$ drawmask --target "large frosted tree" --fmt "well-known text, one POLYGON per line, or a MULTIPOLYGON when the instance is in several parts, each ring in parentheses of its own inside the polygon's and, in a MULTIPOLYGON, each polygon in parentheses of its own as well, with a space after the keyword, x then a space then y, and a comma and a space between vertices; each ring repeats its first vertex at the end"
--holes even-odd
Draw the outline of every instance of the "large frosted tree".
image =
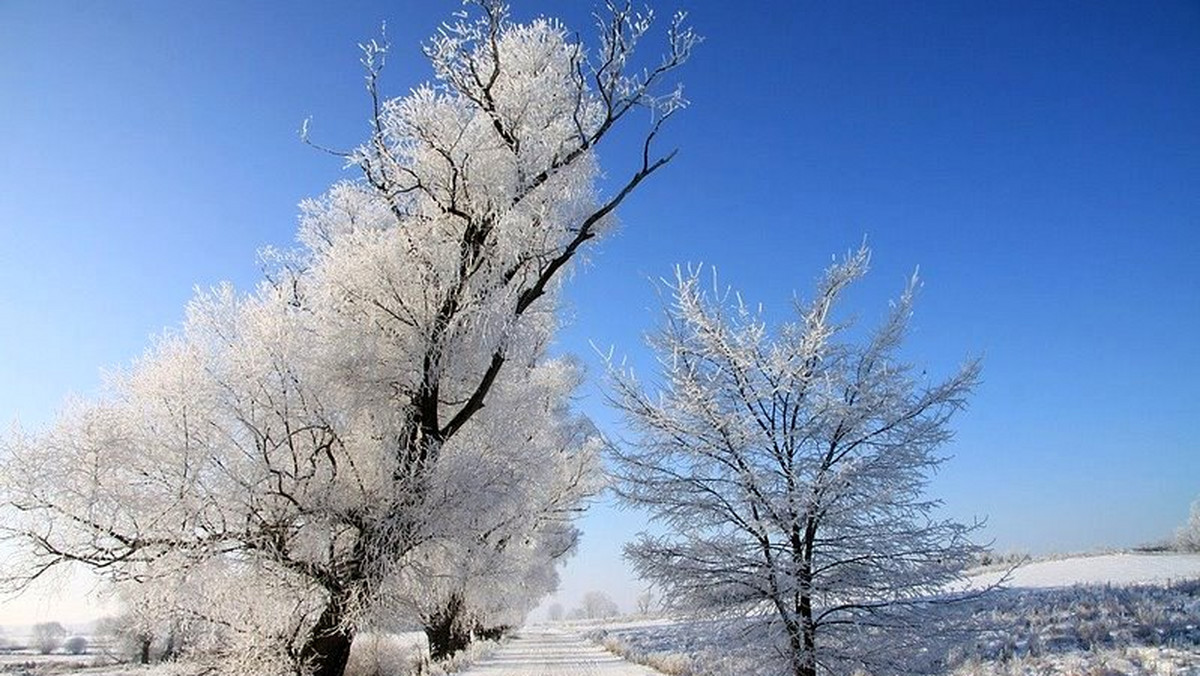
POLYGON ((330 676, 342 673, 355 631, 396 608, 415 607, 435 617, 438 602, 463 605, 482 623, 531 605, 528 594, 455 595, 480 576, 522 584, 532 595, 552 586, 553 565, 575 542, 570 517, 594 488, 596 439, 565 407, 577 378, 571 365, 545 356, 556 325, 556 294, 565 270, 611 222, 614 211, 644 180, 671 161, 652 146, 662 124, 684 104, 678 90, 662 86, 664 77, 684 61, 697 40, 677 16, 669 25, 665 56, 642 68, 633 54, 652 21, 622 4, 600 13, 598 44, 588 49, 554 19, 515 23, 498 1, 480 0, 424 47, 436 79, 400 98, 384 99, 376 87, 387 47, 370 42, 364 52, 372 125, 365 144, 341 155, 362 173, 303 205, 299 250, 269 256, 268 278, 250 294, 222 286, 193 300, 182 328, 163 337, 97 401, 72 403, 46 431, 7 437, 0 469, 0 536, 29 552, 24 566, 5 568, 6 581, 17 586, 65 562, 85 563, 126 584, 155 585, 134 596, 220 631, 210 647, 224 673, 302 672, 330 676), (631 175, 617 177, 610 193, 598 191, 596 148, 638 110, 650 118, 631 175), (207 594, 193 593, 200 582, 221 587, 207 594))
POLYGON ((797 304, 795 318, 775 328, 731 292, 705 292, 699 271, 678 274, 662 328, 649 339, 659 358, 660 386, 647 389, 628 371, 614 370, 615 398, 636 435, 629 446, 617 452, 618 494, 631 504, 648 509, 662 533, 642 536, 625 550, 639 574, 665 590, 666 598, 681 606, 745 617, 783 660, 781 669, 798 676, 848 673, 863 666, 873 673, 890 673, 900 668, 901 633, 932 629, 925 602, 952 589, 979 549, 967 539, 972 528, 935 517, 936 502, 923 495, 930 475, 944 459, 937 452, 951 439, 950 419, 963 405, 979 374, 978 362, 971 361, 943 381, 929 381, 900 355, 916 288, 915 276, 880 327, 858 339, 850 323, 837 319, 834 309, 844 290, 867 271, 869 253, 862 248, 828 270, 810 301, 797 304))

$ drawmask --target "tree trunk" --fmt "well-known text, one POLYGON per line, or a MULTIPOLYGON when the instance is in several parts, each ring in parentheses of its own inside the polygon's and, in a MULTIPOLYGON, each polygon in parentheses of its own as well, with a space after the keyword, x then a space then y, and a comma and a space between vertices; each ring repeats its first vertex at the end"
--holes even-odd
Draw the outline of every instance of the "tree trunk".
POLYGON ((148 636, 142 636, 140 640, 140 664, 145 665, 150 664, 150 654, 152 642, 152 638, 148 636))
POLYGON ((175 655, 175 631, 172 627, 167 636, 167 641, 159 660, 161 662, 165 662, 174 659, 175 655))
MULTIPOLYGON (((798 636, 794 631, 791 636, 793 652, 793 668, 794 676, 816 676, 815 641, 815 626, 813 621, 812 600, 808 594, 801 594, 799 599, 800 631, 798 636)), ((802 576, 803 580, 809 576, 802 576)))
POLYGON ((349 657, 353 634, 342 625, 344 609, 343 599, 334 596, 320 616, 300 654, 301 661, 312 666, 311 676, 342 676, 349 657))
POLYGON ((454 653, 464 649, 470 644, 471 637, 469 632, 460 618, 463 602, 461 595, 453 594, 443 608, 427 619, 424 628, 429 644, 431 658, 435 660, 445 659, 454 653))

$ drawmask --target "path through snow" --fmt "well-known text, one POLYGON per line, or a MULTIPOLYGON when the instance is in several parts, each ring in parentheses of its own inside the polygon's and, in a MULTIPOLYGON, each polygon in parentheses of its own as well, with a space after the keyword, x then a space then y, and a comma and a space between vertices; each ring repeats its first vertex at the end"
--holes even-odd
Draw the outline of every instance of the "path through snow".
POLYGON ((659 672, 628 662, 585 639, 582 635, 558 628, 526 628, 487 658, 478 662, 460 676, 661 676, 659 672))

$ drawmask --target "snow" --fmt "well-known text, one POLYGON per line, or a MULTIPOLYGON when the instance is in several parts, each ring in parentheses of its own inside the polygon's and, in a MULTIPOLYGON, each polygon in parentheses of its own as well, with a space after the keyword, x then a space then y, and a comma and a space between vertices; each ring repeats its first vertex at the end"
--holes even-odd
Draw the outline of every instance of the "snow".
MULTIPOLYGON (((1190 579, 1200 579, 1200 554, 1165 554, 1117 553, 1093 556, 1082 556, 1053 560, 1035 561, 1015 569, 1006 586, 1017 588, 1043 588, 1066 587, 1076 585, 1114 585, 1159 584, 1190 579)), ((1000 573, 988 573, 974 577, 978 582, 988 583, 999 577, 1000 573)))
POLYGON ((568 676, 577 675, 600 676, 660 676, 659 672, 625 661, 570 630, 545 627, 524 630, 503 646, 465 672, 461 672, 462 676, 568 676))
MULTIPOLYGON (((1200 676, 1200 554, 1119 553, 1038 561, 1020 567, 1008 581, 1009 589, 998 591, 958 608, 960 626, 974 628, 936 649, 945 652, 927 672, 971 676, 1122 674, 1129 676, 1200 676)), ((611 621, 592 631, 609 648, 638 662, 651 658, 681 657, 694 672, 720 676, 743 676, 773 673, 763 659, 746 658, 755 651, 738 651, 737 622, 679 618, 611 621)), ((1002 573, 993 571, 975 576, 973 586, 982 587, 994 582, 1002 573)))
MULTIPOLYGON (((945 672, 958 676, 1011 676, 1031 674, 1125 674, 1129 676, 1200 676, 1200 581, 1200 555, 1120 553, 1039 561, 1020 567, 1009 582, 1010 590, 991 595, 971 612, 986 629, 980 634, 953 649, 955 656, 945 672)), ((610 619, 606 621, 530 626, 463 672, 461 676, 661 676, 660 672, 618 657, 612 650, 672 673, 699 672, 721 676, 743 676, 764 672, 765 662, 733 653, 727 625, 711 620, 655 617, 610 619)), ((120 666, 77 672, 89 676, 181 676, 167 667, 120 666)), ((380 673, 403 674, 406 661, 381 659, 378 664, 360 664, 360 673, 376 673, 369 667, 387 665, 380 673)), ((401 649, 410 647, 403 636, 387 636, 385 641, 401 649)))

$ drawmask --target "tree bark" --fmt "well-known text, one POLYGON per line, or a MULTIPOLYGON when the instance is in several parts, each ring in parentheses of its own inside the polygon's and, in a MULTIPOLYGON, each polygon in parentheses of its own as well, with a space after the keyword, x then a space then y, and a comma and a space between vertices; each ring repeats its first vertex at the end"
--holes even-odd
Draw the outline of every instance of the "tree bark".
POLYGON ((300 654, 302 663, 312 666, 311 676, 343 676, 344 671, 349 657, 353 633, 342 625, 344 609, 343 599, 334 596, 321 614, 300 654))
POLYGON ((472 640, 468 629, 464 627, 460 617, 463 604, 463 600, 460 594, 452 594, 445 606, 427 620, 424 628, 429 644, 431 658, 435 660, 445 659, 453 654, 466 648, 472 640))
POLYGON ((145 665, 150 664, 150 656, 151 652, 152 638, 148 636, 142 636, 140 639, 140 651, 139 660, 140 664, 145 665))
MULTIPOLYGON (((799 601, 800 631, 798 637, 794 632, 791 637, 793 646, 793 666, 794 676, 816 676, 815 643, 816 628, 813 621, 812 600, 810 595, 801 593, 799 601)), ((809 576, 803 574, 802 578, 808 580, 809 576)))

